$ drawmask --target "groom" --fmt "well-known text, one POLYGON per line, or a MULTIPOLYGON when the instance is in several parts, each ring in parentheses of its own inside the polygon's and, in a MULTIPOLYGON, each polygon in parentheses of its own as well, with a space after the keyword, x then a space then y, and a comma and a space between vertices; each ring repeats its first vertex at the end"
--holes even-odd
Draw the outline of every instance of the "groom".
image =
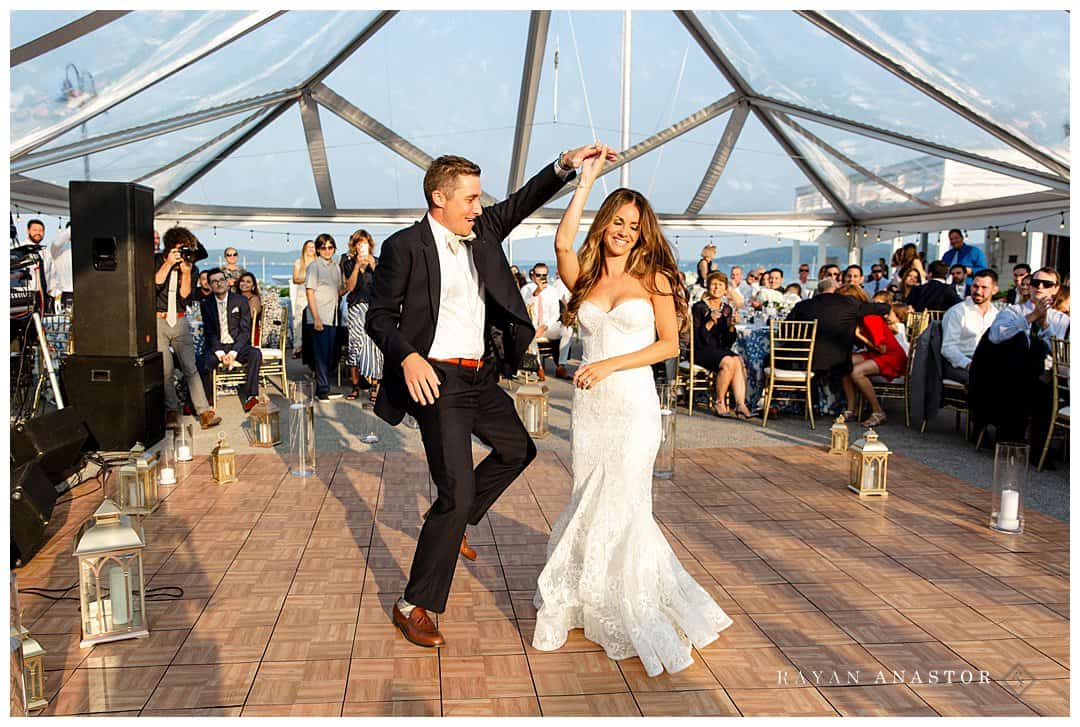
POLYGON ((517 415, 511 397, 497 385, 500 373, 512 377, 535 333, 501 245, 512 229, 557 193, 583 160, 600 152, 594 144, 564 153, 506 200, 482 209, 479 166, 459 156, 442 156, 432 162, 422 183, 429 211, 425 218, 387 238, 375 271, 373 299, 366 317, 366 331, 385 356, 384 379, 374 408, 377 415, 396 426, 407 411, 417 419, 437 497, 424 519, 404 596, 394 605, 393 620, 408 640, 424 647, 440 647, 446 642, 427 612, 444 611, 459 552, 471 560, 477 556, 465 540, 466 524, 477 524, 495 501, 536 456, 536 449, 517 415), (491 448, 490 454, 473 470, 471 435, 491 448))

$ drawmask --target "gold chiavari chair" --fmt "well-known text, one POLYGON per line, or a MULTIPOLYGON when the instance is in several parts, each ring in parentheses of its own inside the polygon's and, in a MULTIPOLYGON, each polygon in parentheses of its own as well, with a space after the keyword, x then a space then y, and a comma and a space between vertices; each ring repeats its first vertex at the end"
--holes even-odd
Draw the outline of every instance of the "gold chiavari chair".
POLYGON ((817 321, 793 321, 772 319, 769 324, 770 349, 769 354, 769 365, 765 370, 766 381, 763 396, 763 428, 767 426, 768 413, 773 400, 796 400, 804 397, 807 417, 814 430, 812 382, 813 374, 811 369, 817 321), (792 392, 789 396, 779 392, 792 392), (784 364, 783 369, 777 364, 784 364))
MULTIPOLYGON (((1037 467, 1037 471, 1041 471, 1044 465, 1056 426, 1070 429, 1069 384, 1069 376, 1070 356, 1068 340, 1052 338, 1052 400, 1053 411, 1048 432, 1037 467)), ((1068 436, 1065 437, 1065 445, 1067 450, 1068 436)))

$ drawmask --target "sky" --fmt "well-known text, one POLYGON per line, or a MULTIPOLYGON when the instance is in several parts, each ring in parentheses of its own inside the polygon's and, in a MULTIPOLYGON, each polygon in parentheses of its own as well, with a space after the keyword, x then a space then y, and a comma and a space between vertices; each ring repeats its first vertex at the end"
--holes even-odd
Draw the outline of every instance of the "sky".
MULTIPOLYGON (((328 87, 429 154, 459 153, 481 164, 485 189, 500 199, 506 190, 528 20, 526 11, 402 11, 324 81, 328 87)), ((833 15, 1012 129, 1068 158, 1066 122, 1068 22, 1061 10, 1036 13, 887 13, 864 11, 833 15)), ((755 89, 776 98, 1014 162, 1014 151, 823 34, 791 11, 752 13, 701 10, 704 25, 755 89)), ((87 123, 86 134, 95 135, 285 88, 306 77, 371 20, 374 10, 289 13, 87 123)), ((106 96, 244 19, 241 12, 134 13, 86 37, 12 69, 10 123, 13 144, 73 112, 59 94, 65 80, 106 96)), ((551 16, 526 168, 529 175, 570 147, 599 140, 619 145, 622 12, 554 10, 551 16)), ((631 143, 636 143, 728 94, 732 88, 671 12, 634 11, 632 18, 631 143)), ((319 207, 299 111, 294 106, 178 198, 187 203, 296 208, 319 207)), ((324 108, 319 113, 338 207, 372 209, 422 207, 421 171, 324 108)), ((804 175, 752 114, 703 213, 791 214, 812 189, 804 175)), ((227 144, 228 139, 159 174, 161 166, 237 126, 242 114, 96 154, 89 161, 92 178, 127 180, 137 178, 161 191, 170 190, 227 144)), ((682 213, 696 191, 730 115, 725 113, 630 164, 630 185, 644 192, 659 212, 682 213)), ((917 171, 929 168, 910 150, 802 121, 804 128, 873 171, 914 163, 917 171)), ((256 249, 283 250, 320 231, 345 239, 355 226, 301 223, 221 231, 256 249)), ((957 168, 949 185, 912 181, 921 193, 951 204, 969 200, 993 183, 1016 194, 1024 184, 969 168, 957 168)), ((80 16, 79 11, 20 11, 10 14, 12 46, 80 16)), ((895 209, 905 201, 871 183, 845 192, 852 207, 895 209)), ((799 141, 799 150, 838 186, 861 175, 799 141)), ((31 171, 29 175, 59 184, 84 176, 82 158, 31 171)), ((532 258, 550 254, 550 235, 515 242, 515 254, 532 258)), ((679 233, 681 257, 695 257, 710 235, 701 231, 679 233)), ((743 234, 712 234, 723 256, 745 249, 743 234)), ((617 172, 596 185, 588 203, 592 209, 617 185, 617 172)), ((751 248, 775 243, 774 233, 748 237, 751 248)), ((59 146, 83 138, 78 127, 50 144, 59 146)), ((393 229, 376 225, 370 230, 378 240, 393 229)), ((551 203, 562 210, 568 197, 551 203)))

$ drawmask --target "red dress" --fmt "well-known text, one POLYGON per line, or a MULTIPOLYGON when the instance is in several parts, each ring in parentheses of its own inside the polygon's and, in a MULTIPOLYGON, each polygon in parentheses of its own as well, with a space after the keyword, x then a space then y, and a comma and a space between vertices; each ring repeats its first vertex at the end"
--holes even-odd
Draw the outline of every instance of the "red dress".
POLYGON ((883 317, 876 315, 870 315, 861 319, 860 324, 863 334, 873 343, 873 348, 866 351, 863 355, 868 359, 877 363, 882 376, 890 380, 906 375, 907 356, 883 317), (886 347, 886 351, 883 355, 876 350, 883 342, 886 347))

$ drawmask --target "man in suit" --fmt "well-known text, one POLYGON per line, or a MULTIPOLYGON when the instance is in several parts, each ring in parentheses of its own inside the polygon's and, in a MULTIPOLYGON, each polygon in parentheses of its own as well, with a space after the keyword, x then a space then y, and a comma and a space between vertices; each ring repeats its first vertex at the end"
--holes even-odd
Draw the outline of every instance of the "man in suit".
POLYGON ((1012 270, 1013 284, 1007 292, 1006 297, 1007 304, 1012 305, 1018 302, 1017 298, 1018 292, 1023 280, 1027 277, 1031 275, 1031 266, 1025 263, 1017 263, 1012 270))
POLYGON ((967 282, 967 275, 966 270, 963 266, 954 264, 949 268, 950 284, 962 302, 970 293, 970 286, 967 282))
POLYGON ((200 302, 205 343, 203 353, 199 361, 199 370, 203 380, 204 389, 213 399, 214 391, 212 378, 214 369, 220 367, 226 371, 239 364, 246 365, 246 381, 238 392, 245 412, 249 412, 257 403, 259 372, 262 358, 260 350, 252 345, 252 318, 249 305, 245 297, 239 293, 230 292, 227 277, 221 269, 216 267, 207 271, 207 278, 213 294, 200 302))
POLYGON ((921 312, 927 310, 944 311, 959 303, 961 299, 951 285, 946 280, 949 274, 949 266, 944 262, 939 260, 931 263, 928 269, 929 280, 925 283, 912 289, 908 296, 906 302, 914 311, 921 312))
POLYGON ((506 200, 482 209, 480 167, 456 155, 437 158, 426 172, 423 185, 428 207, 427 216, 384 241, 365 328, 385 357, 384 379, 374 408, 377 415, 395 426, 408 411, 418 421, 430 472, 439 495, 424 518, 405 591, 393 608, 393 621, 409 641, 428 648, 446 644, 428 613, 444 611, 459 552, 469 559, 477 557, 465 538, 467 524, 477 524, 498 497, 535 457, 536 449, 517 415, 512 398, 498 386, 499 375, 513 376, 535 332, 501 246, 510 231, 560 190, 583 160, 601 152, 597 144, 565 152, 506 200), (474 471, 471 439, 473 434, 492 449, 474 471))
POLYGON ((867 315, 888 315, 891 306, 884 303, 863 303, 854 297, 834 294, 840 283, 834 277, 825 273, 819 283, 816 296, 796 303, 786 319, 796 321, 809 321, 814 320, 818 322, 815 337, 812 370, 820 376, 826 376, 831 382, 851 373, 853 367, 851 357, 855 336, 856 327, 860 318, 867 315))

